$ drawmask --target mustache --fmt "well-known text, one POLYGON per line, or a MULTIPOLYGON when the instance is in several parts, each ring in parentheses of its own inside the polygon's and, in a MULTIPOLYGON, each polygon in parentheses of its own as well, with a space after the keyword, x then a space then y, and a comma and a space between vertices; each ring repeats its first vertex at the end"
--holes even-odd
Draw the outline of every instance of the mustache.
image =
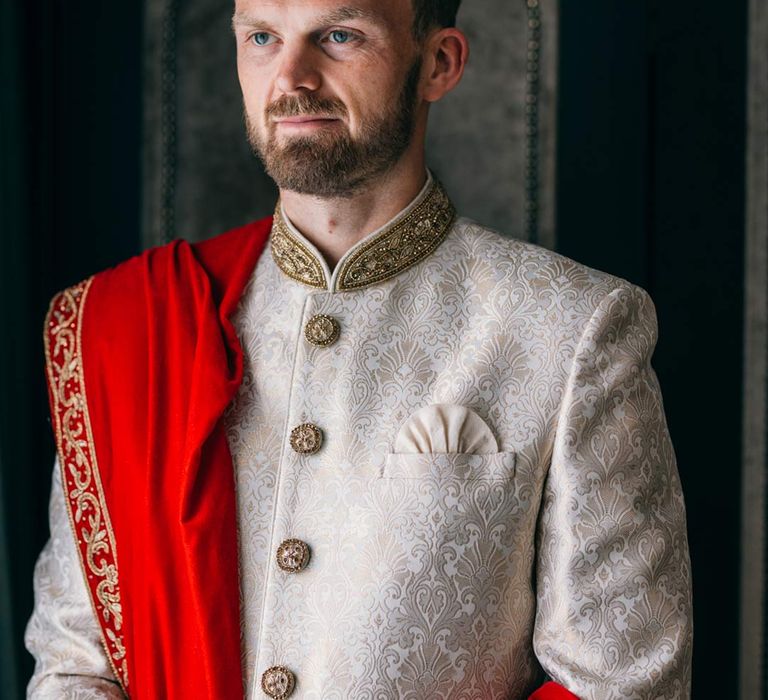
POLYGON ((267 116, 274 118, 286 118, 300 116, 343 117, 347 115, 347 109, 343 102, 337 99, 327 98, 322 98, 309 94, 296 96, 284 95, 267 106, 266 111, 267 116))

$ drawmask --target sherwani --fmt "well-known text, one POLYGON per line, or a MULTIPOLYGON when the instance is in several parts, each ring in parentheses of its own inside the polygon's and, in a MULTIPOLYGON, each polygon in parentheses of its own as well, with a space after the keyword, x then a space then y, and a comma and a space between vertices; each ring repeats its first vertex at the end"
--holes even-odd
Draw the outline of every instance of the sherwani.
MULTIPOLYGON (((465 218, 456 218, 448 197, 431 178, 419 196, 393 220, 354 245, 333 269, 277 206, 268 254, 261 256, 233 320, 246 357, 245 377, 225 419, 235 471, 238 518, 243 680, 246 697, 264 698, 263 677, 275 668, 290 670, 294 698, 525 698, 547 675, 581 698, 684 698, 689 696, 692 629, 689 560, 682 493, 656 376, 650 362, 658 335, 654 307, 645 290, 537 246, 506 238, 465 218)), ((58 470, 54 468, 50 538, 35 571, 36 606, 27 631, 27 645, 38 663, 28 690, 32 697, 122 697, 104 656, 67 522, 58 470)))

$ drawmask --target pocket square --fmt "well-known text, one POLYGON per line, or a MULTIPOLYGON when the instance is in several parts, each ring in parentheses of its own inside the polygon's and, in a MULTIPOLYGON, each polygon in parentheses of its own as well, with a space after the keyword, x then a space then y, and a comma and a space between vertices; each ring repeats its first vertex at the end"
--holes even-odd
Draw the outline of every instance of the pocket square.
POLYGON ((394 449, 395 453, 452 453, 489 454, 498 452, 498 444, 491 430, 479 415, 467 407, 454 404, 434 404, 418 410, 402 425, 395 439, 394 449))

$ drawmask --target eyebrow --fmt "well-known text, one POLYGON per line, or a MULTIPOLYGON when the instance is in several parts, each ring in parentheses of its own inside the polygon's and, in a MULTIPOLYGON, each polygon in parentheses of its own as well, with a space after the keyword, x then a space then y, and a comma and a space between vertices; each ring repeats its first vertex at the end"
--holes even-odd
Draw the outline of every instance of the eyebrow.
POLYGON ((370 21, 377 24, 382 23, 382 18, 374 12, 357 7, 342 7, 320 16, 318 22, 322 25, 328 25, 356 19, 360 19, 370 21))
MULTIPOLYGON (((380 15, 372 11, 357 7, 348 6, 335 9, 322 15, 315 19, 315 23, 320 26, 326 26, 357 19, 364 20, 381 26, 384 22, 380 15)), ((232 24, 233 28, 240 26, 251 26, 266 27, 270 26, 269 22, 261 19, 254 15, 243 12, 235 12, 232 18, 232 24)))

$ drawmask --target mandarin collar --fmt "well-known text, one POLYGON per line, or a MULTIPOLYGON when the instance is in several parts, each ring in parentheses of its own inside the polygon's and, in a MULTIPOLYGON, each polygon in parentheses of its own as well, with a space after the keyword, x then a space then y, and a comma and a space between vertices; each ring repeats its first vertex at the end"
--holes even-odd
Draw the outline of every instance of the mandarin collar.
POLYGON ((346 291, 360 288, 390 279, 423 260, 436 250, 449 231, 456 217, 456 211, 443 187, 428 172, 428 179, 423 189, 407 207, 381 228, 367 235, 348 250, 331 272, 323 256, 291 223, 279 202, 276 207, 270 239, 271 254, 279 269, 290 278, 313 288, 331 291, 346 291))

